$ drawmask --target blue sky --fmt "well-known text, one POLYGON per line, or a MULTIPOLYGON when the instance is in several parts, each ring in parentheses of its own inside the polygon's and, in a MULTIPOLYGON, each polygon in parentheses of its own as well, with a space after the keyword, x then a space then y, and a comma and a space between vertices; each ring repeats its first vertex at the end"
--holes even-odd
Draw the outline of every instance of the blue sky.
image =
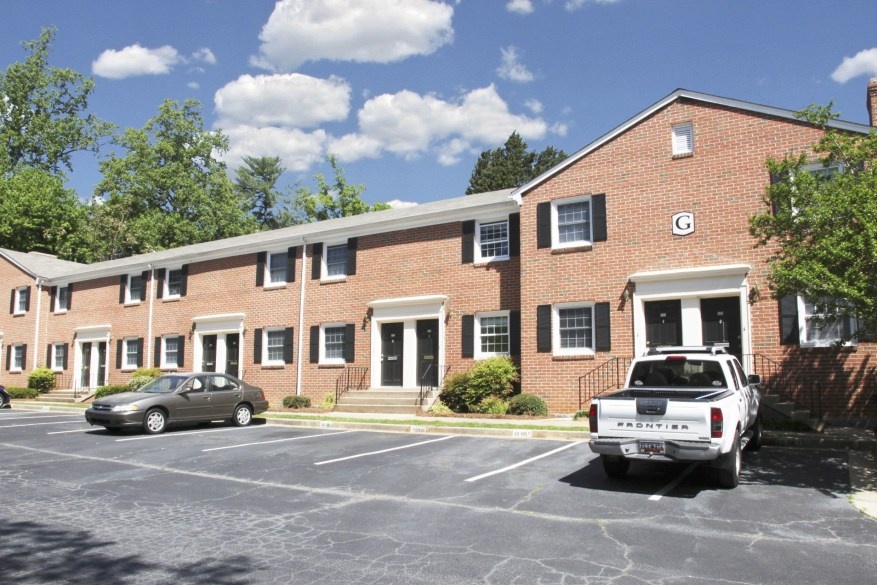
MULTIPOLYGON (((164 99, 199 99, 207 128, 221 128, 232 140, 226 163, 234 170, 243 155, 280 155, 287 170, 280 186, 312 182, 313 173, 327 173, 326 153, 336 153, 350 182, 366 184, 366 201, 424 202, 463 195, 479 152, 502 145, 512 131, 518 131, 533 150, 553 146, 571 154, 679 87, 794 110, 831 101, 844 120, 866 124, 865 95, 867 80, 877 76, 877 2, 870 0, 459 0, 81 0, 3 0, 0 22, 0 68, 25 58, 20 41, 37 39, 42 27, 58 27, 50 64, 79 70, 97 81, 89 110, 122 128, 142 128, 164 99)), ((68 185, 86 199, 99 179, 95 157, 78 156, 68 185)))

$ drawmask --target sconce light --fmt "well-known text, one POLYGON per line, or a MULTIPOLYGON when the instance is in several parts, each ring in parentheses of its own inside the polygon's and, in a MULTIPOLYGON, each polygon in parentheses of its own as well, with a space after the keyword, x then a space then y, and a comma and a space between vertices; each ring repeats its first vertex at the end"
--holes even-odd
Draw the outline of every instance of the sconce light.
POLYGON ((622 292, 621 297, 622 301, 625 303, 629 302, 632 298, 632 296, 635 292, 635 283, 629 280, 626 284, 622 292))

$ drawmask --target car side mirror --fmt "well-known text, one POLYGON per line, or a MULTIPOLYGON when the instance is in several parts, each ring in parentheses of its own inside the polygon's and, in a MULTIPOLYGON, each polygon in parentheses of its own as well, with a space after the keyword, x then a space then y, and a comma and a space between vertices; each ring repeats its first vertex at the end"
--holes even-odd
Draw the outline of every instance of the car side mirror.
POLYGON ((758 385, 762 383, 761 376, 756 374, 752 374, 748 376, 748 383, 752 385, 758 385))

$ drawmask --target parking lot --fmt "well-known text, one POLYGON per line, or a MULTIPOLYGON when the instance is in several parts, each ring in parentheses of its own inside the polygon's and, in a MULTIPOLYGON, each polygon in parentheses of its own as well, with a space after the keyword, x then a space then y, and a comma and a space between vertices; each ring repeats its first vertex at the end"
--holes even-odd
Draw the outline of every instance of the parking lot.
POLYGON ((21 584, 107 582, 237 584, 274 583, 451 583, 730 583, 870 583, 877 572, 877 523, 851 507, 846 452, 769 447, 745 455, 742 482, 735 490, 718 490, 703 467, 633 464, 626 481, 609 480, 585 442, 362 431, 263 424, 240 428, 218 425, 179 428, 162 435, 114 434, 86 424, 81 413, 0 410, 0 482, 4 510, 0 518, 0 581, 21 584))

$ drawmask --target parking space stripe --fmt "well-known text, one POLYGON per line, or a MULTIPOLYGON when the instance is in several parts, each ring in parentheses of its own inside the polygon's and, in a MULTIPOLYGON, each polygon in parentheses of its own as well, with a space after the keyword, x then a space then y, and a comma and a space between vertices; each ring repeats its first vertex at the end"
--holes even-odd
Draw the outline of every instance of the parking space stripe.
POLYGON ((75 420, 73 421, 58 421, 42 423, 29 423, 17 425, 18 424, 8 425, 0 425, 0 429, 11 428, 25 427, 36 426, 55 425, 62 424, 79 424, 83 421, 79 420, 75 420))
POLYGON ((92 431, 105 430, 103 429, 96 429, 93 427, 89 427, 87 428, 74 430, 62 431, 56 431, 45 433, 48 435, 66 434, 73 433, 79 433, 92 431))
POLYGON ((318 462, 315 462, 314 465, 323 465, 359 458, 395 451, 419 446, 431 443, 442 441, 453 438, 453 436, 449 435, 441 438, 430 440, 420 442, 382 450, 364 453, 335 459, 318 462))
POLYGON ((167 438, 192 435, 195 434, 204 434, 222 432, 241 431, 258 428, 264 428, 261 426, 250 426, 246 427, 232 427, 228 428, 186 432, 164 433, 156 435, 149 435, 126 438, 116 439, 116 442, 121 442, 167 438))
POLYGON ((653 495, 649 497, 649 501, 660 501, 664 495, 668 493, 682 482, 698 465, 698 463, 692 463, 672 482, 653 495))
POLYGON ((577 441, 563 446, 545 453, 495 471, 489 472, 466 479, 465 482, 473 482, 488 477, 509 471, 543 458, 547 457, 570 448, 584 443, 586 441, 577 441))
POLYGON ((69 415, 56 415, 28 416, 9 416, 7 420, 16 420, 39 419, 62 418, 66 418, 75 417, 83 420, 83 414, 71 414, 69 415))
POLYGON ((350 433, 355 431, 342 431, 329 433, 292 437, 266 441, 256 442, 212 448, 202 450, 202 452, 209 452, 230 449, 253 446, 292 441, 317 437, 324 437, 350 433))

